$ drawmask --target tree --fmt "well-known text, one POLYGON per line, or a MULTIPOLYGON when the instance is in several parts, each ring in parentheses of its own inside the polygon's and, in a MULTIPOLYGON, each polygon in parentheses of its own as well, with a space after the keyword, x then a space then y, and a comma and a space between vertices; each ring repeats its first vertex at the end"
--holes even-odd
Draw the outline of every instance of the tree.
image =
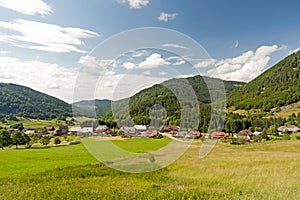
POLYGON ((264 129, 263 128, 262 133, 261 135, 263 139, 267 139, 268 138, 266 129, 264 129))
POLYGON ((61 141, 57 136, 54 140, 54 144, 57 145, 61 143, 61 141))
POLYGON ((30 146, 34 145, 33 144, 38 142, 40 138, 40 134, 38 133, 32 133, 29 135, 30 139, 30 146))
POLYGON ((0 146, 2 149, 3 151, 4 147, 10 146, 8 145, 12 144, 12 140, 8 131, 6 130, 0 130, 0 146))
POLYGON ((275 125, 271 125, 268 129, 268 133, 272 135, 278 136, 278 133, 275 125))
POLYGON ((12 141, 14 142, 12 142, 15 146, 16 144, 16 149, 18 149, 18 145, 22 145, 26 144, 26 143, 23 133, 19 131, 16 131, 12 136, 12 141))
POLYGON ((40 141, 40 143, 46 146, 50 143, 51 136, 47 135, 46 135, 42 137, 40 141))
POLYGON ((30 144, 31 138, 29 137, 30 136, 24 133, 22 133, 22 134, 24 141, 23 141, 26 146, 26 148, 30 148, 31 146, 31 142, 30 144))

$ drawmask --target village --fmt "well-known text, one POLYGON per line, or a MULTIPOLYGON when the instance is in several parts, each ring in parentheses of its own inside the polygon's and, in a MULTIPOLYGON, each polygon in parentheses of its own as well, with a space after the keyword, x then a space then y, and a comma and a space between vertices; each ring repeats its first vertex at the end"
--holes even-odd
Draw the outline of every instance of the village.
POLYGON ((253 132, 247 129, 242 130, 236 133, 216 132, 206 133, 202 133, 198 130, 192 131, 187 131, 181 130, 180 126, 170 125, 163 125, 158 128, 153 127, 155 126, 141 125, 135 125, 131 127, 127 126, 123 126, 118 129, 114 128, 112 129, 106 125, 99 125, 95 128, 91 126, 84 127, 78 126, 71 126, 61 125, 56 128, 54 125, 45 126, 42 131, 34 129, 26 129, 21 126, 17 128, 10 128, 6 130, 12 135, 17 132, 21 132, 26 135, 30 136, 34 135, 38 135, 39 139, 40 139, 46 136, 52 138, 64 136, 74 136, 78 138, 84 138, 93 136, 110 137, 114 137, 118 136, 124 138, 135 138, 139 137, 148 138, 157 138, 168 137, 171 139, 182 139, 186 140, 197 139, 201 139, 202 141, 206 138, 213 139, 219 139, 223 142, 229 142, 232 144, 244 144, 247 142, 259 142, 263 140, 276 140, 289 139, 292 134, 296 135, 296 139, 300 139, 300 135, 296 134, 300 132, 300 128, 294 125, 281 126, 277 128, 277 132, 276 136, 266 133, 259 131, 255 131, 253 132))

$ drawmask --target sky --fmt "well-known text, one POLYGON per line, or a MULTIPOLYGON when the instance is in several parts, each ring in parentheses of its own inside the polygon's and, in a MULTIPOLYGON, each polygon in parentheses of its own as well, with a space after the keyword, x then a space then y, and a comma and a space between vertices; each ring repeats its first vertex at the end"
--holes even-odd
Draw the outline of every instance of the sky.
POLYGON ((0 82, 20 84, 51 95, 70 103, 84 99, 118 99, 127 97, 145 88, 168 79, 192 76, 197 74, 235 81, 249 82, 286 56, 300 49, 300 23, 298 16, 300 3, 296 1, 244 0, 139 0, 72 0, 0 0, 0 82))

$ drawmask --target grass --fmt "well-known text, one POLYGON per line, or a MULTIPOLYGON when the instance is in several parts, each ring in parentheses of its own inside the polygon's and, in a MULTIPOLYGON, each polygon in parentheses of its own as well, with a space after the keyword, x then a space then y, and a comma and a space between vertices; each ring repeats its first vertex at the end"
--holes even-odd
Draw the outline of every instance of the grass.
POLYGON ((88 153, 83 145, 72 145, 68 146, 62 146, 41 148, 21 149, 16 150, 12 149, 1 150, 0 153, 1 162, 0 169, 0 177, 6 177, 22 175, 29 174, 34 174, 49 170, 56 168, 63 168, 73 166, 78 166, 97 162, 98 161, 88 153))
POLYGON ((142 138, 135 138, 128 140, 116 140, 112 141, 112 143, 121 148, 127 151, 135 153, 143 153, 149 151, 154 151, 159 149, 165 146, 171 142, 171 141, 169 138, 165 137, 161 139, 142 138))
POLYGON ((64 121, 56 120, 58 119, 49 120, 45 120, 31 119, 23 118, 19 118, 18 117, 19 121, 13 121, 7 120, 7 123, 3 124, 0 124, 0 126, 8 128, 11 125, 19 123, 23 123, 23 126, 28 129, 41 129, 45 127, 45 126, 54 125, 56 129, 58 128, 58 124, 60 124, 64 125, 65 123, 64 121))
MULTIPOLYGON (((26 150, 5 150, 0 152, 1 160, 0 199, 299 199, 300 195, 300 140, 291 140, 289 141, 280 141, 242 145, 217 144, 211 153, 203 159, 199 160, 199 150, 200 144, 193 144, 181 158, 166 168, 152 172, 140 174, 134 174, 119 172, 95 161, 88 153, 82 145, 26 150)), ((130 140, 126 141, 115 141, 129 150, 138 151, 131 144, 136 144, 143 141, 137 140, 130 140)))
POLYGON ((297 115, 298 112, 299 114, 300 110, 300 105, 299 103, 296 103, 288 105, 291 107, 283 110, 282 110, 274 115, 277 117, 287 118, 294 113, 297 115))

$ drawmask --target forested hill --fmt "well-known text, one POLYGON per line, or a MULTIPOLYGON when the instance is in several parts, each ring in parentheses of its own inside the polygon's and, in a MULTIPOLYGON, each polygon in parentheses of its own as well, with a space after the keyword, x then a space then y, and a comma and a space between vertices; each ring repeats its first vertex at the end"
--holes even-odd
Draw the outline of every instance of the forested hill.
MULTIPOLYGON (((148 116, 149 108, 155 104, 160 104, 165 106, 169 114, 175 115, 175 112, 180 112, 179 106, 175 96, 172 91, 162 85, 164 84, 158 84, 146 89, 145 89, 134 95, 130 99, 130 111, 133 116, 139 117, 148 116)), ((100 116, 104 114, 111 109, 111 102, 108 100, 94 100, 90 101, 83 101, 72 104, 77 108, 78 113, 75 114, 81 115, 83 113, 87 115, 93 116, 94 107, 96 107, 96 115, 100 116)), ((187 80, 193 89, 199 101, 203 103, 210 103, 210 98, 209 93, 207 89, 206 83, 201 76, 193 76, 195 77, 183 78, 180 80, 187 80)), ((229 81, 224 81, 224 86, 226 90, 226 94, 241 87, 246 83, 241 82, 229 81)), ((171 79, 165 82, 169 83, 180 83, 179 79, 171 79)), ((205 77, 209 80, 220 80, 218 79, 205 77)))
POLYGON ((298 53, 294 53, 284 59, 252 81, 242 87, 238 90, 230 94, 227 100, 229 106, 232 106, 236 109, 243 109, 248 110, 253 108, 256 109, 261 109, 265 111, 268 111, 273 108, 282 106, 290 104, 295 102, 300 101, 300 51, 296 52, 298 53))
MULTIPOLYGON (((155 85, 149 88, 143 90, 130 98, 130 106, 129 106, 131 117, 132 115, 135 123, 140 123, 147 124, 148 115, 150 110, 152 106, 156 104, 161 105, 165 108, 168 116, 167 121, 171 124, 176 124, 175 121, 179 121, 180 118, 181 108, 176 96, 166 85, 176 88, 177 87, 182 88, 177 92, 185 93, 186 84, 191 86, 197 98, 202 115, 200 121, 200 122, 204 123, 204 121, 208 120, 210 116, 210 108, 209 104, 211 100, 209 92, 206 83, 208 82, 216 84, 220 84, 220 79, 211 78, 207 77, 202 77, 198 75, 193 77, 177 79, 172 79, 160 84, 155 85)), ((246 83, 231 81, 224 81, 224 86, 227 94, 228 93, 241 87, 246 83)), ((192 101, 187 100, 185 103, 189 104, 192 101)), ((187 94, 187 99, 191 98, 189 94, 187 94)), ((189 106, 193 107, 192 105, 189 106)))
POLYGON ((71 105, 63 101, 56 98, 43 93, 39 92, 27 87, 13 84, 0 83, 0 115, 5 115, 12 114, 24 117, 32 118, 47 119, 57 118, 69 116, 71 115, 71 105))

